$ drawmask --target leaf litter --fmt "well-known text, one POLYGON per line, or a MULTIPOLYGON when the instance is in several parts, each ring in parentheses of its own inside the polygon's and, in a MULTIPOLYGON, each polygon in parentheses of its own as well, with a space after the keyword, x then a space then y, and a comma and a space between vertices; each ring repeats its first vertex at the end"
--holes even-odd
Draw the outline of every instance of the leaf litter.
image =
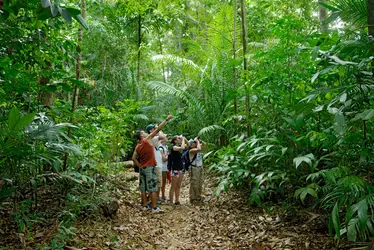
POLYGON ((214 176, 208 174, 204 188, 205 202, 201 204, 189 204, 188 200, 189 176, 185 176, 182 184, 181 195, 181 206, 177 206, 167 203, 163 203, 159 206, 164 210, 165 214, 154 214, 140 210, 140 198, 136 188, 138 184, 137 178, 133 178, 134 173, 124 172, 120 179, 127 180, 131 179, 132 188, 127 188, 119 192, 120 207, 116 216, 112 219, 101 219, 97 221, 89 220, 81 224, 76 236, 71 245, 86 247, 93 249, 207 249, 251 249, 256 250, 279 249, 319 249, 350 249, 341 243, 337 246, 332 237, 328 236, 327 231, 319 232, 314 230, 310 221, 310 215, 306 213, 289 218, 281 214, 268 214, 261 208, 250 207, 247 202, 247 195, 240 192, 231 191, 223 194, 219 197, 214 197, 215 185, 214 176), (85 232, 93 232, 97 237, 100 232, 101 237, 90 238, 85 232))
MULTIPOLYGON (((329 234, 321 216, 308 212, 294 212, 289 215, 281 212, 266 213, 265 209, 248 206, 248 194, 232 190, 228 193, 223 193, 218 197, 214 196, 217 185, 216 177, 208 172, 204 185, 204 192, 205 202, 200 204, 192 204, 188 203, 189 191, 189 175, 185 176, 182 184, 180 200, 182 205, 178 206, 168 203, 163 203, 159 206, 166 212, 162 214, 153 214, 148 211, 141 211, 137 174, 130 171, 123 171, 112 178, 108 178, 114 187, 110 195, 119 200, 120 205, 116 214, 112 219, 101 216, 83 218, 74 225, 76 229, 74 238, 63 249, 77 250, 120 249, 189 249, 241 249, 258 250, 281 249, 300 250, 349 249, 353 246, 341 241, 339 247, 329 234)), ((21 249, 13 242, 22 240, 23 249, 35 249, 35 243, 48 243, 57 232, 58 221, 50 223, 50 227, 38 228, 33 235, 33 242, 25 242, 25 235, 13 234, 18 236, 6 240, 6 249, 21 249)), ((8 228, 0 227, 6 233, 8 228)), ((0 234, 1 238, 6 234, 0 234)), ((15 232, 14 227, 11 231, 15 232)))

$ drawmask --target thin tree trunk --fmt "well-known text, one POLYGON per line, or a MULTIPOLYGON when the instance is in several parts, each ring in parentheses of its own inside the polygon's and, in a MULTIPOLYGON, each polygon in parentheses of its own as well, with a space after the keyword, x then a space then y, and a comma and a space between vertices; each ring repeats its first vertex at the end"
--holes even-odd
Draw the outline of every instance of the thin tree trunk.
MULTIPOLYGON (((185 42, 183 40, 183 36, 189 32, 189 18, 185 16, 182 28, 182 51, 183 49, 184 53, 188 53, 189 49, 185 42)), ((189 5, 189 0, 185 0, 184 5, 184 13, 189 13, 189 9, 190 3, 189 5)))
MULTIPOLYGON (((320 4, 319 5, 319 16, 320 26, 321 24, 320 29, 322 33, 324 33, 328 32, 328 25, 329 24, 325 23, 326 17, 326 8, 320 4)), ((319 3, 321 3, 325 2, 325 0, 318 0, 319 3)))
MULTIPOLYGON (((163 80, 166 84, 167 79, 166 78, 165 72, 166 74, 165 70, 165 66, 163 60, 162 63, 162 68, 163 80)), ((161 34, 159 34, 159 42, 160 54, 163 55, 163 49, 162 45, 161 34)))
MULTIPOLYGON (((52 69, 52 65, 49 61, 45 61, 45 65, 42 65, 42 70, 39 77, 38 82, 38 104, 42 103, 45 106, 53 106, 54 104, 54 96, 52 92, 44 90, 41 90, 41 88, 47 86, 47 85, 50 81, 50 77, 47 73, 52 69)), ((44 35, 43 40, 44 44, 46 43, 47 33, 47 31, 44 35)), ((39 36, 40 38, 40 34, 39 32, 39 36)), ((9 49, 8 52, 9 54, 9 49)))
POLYGON ((245 102, 245 107, 247 124, 247 136, 250 136, 252 133, 250 117, 250 109, 249 100, 250 98, 249 93, 249 89, 247 85, 248 75, 248 68, 246 54, 247 56, 247 20, 246 15, 245 0, 241 0, 241 12, 242 32, 242 36, 243 52, 244 68, 243 66, 244 72, 245 102))
MULTIPOLYGON (((54 95, 53 93, 49 91, 41 90, 39 93, 39 99, 44 106, 53 106, 54 104, 54 95)), ((39 86, 48 86, 46 85, 50 82, 50 78, 44 75, 43 75, 39 77, 38 82, 39 86)), ((46 68, 42 68, 46 71, 51 70, 51 66, 49 66, 46 68)))
MULTIPOLYGON (((233 44, 233 55, 234 63, 236 60, 236 49, 237 25, 236 20, 238 7, 237 2, 237 0, 234 0, 234 25, 233 44)), ((235 64, 233 67, 233 87, 235 91, 237 88, 237 72, 235 64)), ((234 101, 234 113, 237 114, 237 97, 235 94, 234 101)))
POLYGON ((139 14, 138 19, 138 42, 137 46, 138 51, 137 56, 137 80, 138 86, 140 83, 140 71, 141 55, 141 38, 142 40, 141 33, 141 17, 139 14))
MULTIPOLYGON (((368 17, 367 15, 368 22, 368 35, 372 37, 374 40, 374 0, 366 0, 367 8, 368 17)), ((372 45, 370 49, 370 53, 372 57, 374 54, 374 45, 372 45)), ((374 62, 372 59, 372 71, 374 74, 374 62)))
MULTIPOLYGON (((79 24, 78 31, 78 44, 77 51, 80 51, 79 52, 76 59, 76 80, 80 80, 81 70, 81 64, 82 54, 80 45, 81 45, 83 38, 83 27, 79 24)), ((72 101, 72 106, 70 119, 70 123, 74 123, 74 114, 76 107, 78 103, 79 89, 77 86, 74 86, 73 96, 72 101)), ((84 20, 86 17, 86 0, 82 0, 81 3, 81 15, 84 20)), ((68 154, 66 153, 65 155, 63 169, 66 170, 67 166, 68 154)), ((70 126, 68 129, 68 137, 71 137, 72 132, 72 128, 70 126)))
MULTIPOLYGON (((368 31, 368 35, 372 37, 374 40, 374 0, 366 0, 367 7, 368 31)), ((367 126, 366 121, 362 121, 364 122, 364 144, 366 148, 368 142, 367 139, 367 126)), ((374 54, 374 46, 372 43, 370 50, 370 55, 373 56, 374 54)), ((374 73, 374 61, 372 60, 371 62, 373 75, 374 73)))

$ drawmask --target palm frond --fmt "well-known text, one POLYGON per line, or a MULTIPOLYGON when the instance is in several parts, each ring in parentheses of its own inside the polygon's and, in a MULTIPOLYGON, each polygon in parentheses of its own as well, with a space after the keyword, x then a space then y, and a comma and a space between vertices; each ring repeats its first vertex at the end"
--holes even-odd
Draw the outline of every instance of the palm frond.
POLYGON ((346 176, 348 177, 341 178, 330 192, 326 194, 322 201, 323 207, 327 208, 331 208, 337 203, 342 204, 346 204, 350 205, 355 202, 356 202, 366 195, 367 191, 369 188, 368 184, 360 178, 356 176, 346 176))
POLYGON ((324 3, 319 3, 328 9, 332 10, 332 14, 325 22, 333 22, 336 18, 340 17, 344 21, 350 23, 354 25, 363 26, 367 26, 367 11, 366 0, 335 0, 328 4, 324 3))
POLYGON ((143 114, 136 114, 135 116, 134 114, 134 119, 137 120, 149 121, 149 117, 143 114))
POLYGON ((156 61, 164 62, 172 64, 183 68, 184 69, 193 69, 198 71, 202 71, 200 67, 191 60, 173 55, 168 54, 166 55, 156 55, 151 58, 151 60, 156 61))
POLYGON ((189 106, 190 107, 200 112, 202 116, 203 115, 207 114, 206 113, 205 109, 198 99, 192 95, 185 91, 172 86, 163 82, 155 81, 151 81, 146 84, 152 89, 161 92, 176 96, 177 97, 185 101, 189 106))
POLYGON ((206 135, 213 132, 221 131, 225 131, 225 128, 222 127, 218 125, 210 125, 212 126, 208 126, 201 129, 198 133, 198 135, 206 135))

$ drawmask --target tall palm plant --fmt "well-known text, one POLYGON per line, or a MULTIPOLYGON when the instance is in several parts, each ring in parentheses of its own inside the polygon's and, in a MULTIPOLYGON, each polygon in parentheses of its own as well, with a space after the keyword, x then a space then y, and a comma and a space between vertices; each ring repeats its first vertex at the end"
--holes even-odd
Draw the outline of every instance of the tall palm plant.
POLYGON ((361 27, 367 27, 367 11, 366 0, 333 0, 328 3, 320 2, 321 5, 332 11, 331 15, 324 22, 332 22, 338 18, 340 18, 345 22, 361 27))

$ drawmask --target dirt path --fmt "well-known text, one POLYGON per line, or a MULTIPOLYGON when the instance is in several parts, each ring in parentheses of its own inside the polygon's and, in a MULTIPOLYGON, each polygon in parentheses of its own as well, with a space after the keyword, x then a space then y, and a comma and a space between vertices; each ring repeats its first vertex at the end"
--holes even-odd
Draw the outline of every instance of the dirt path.
POLYGON ((89 221, 83 222, 79 227, 72 246, 79 249, 223 249, 254 249, 258 250, 273 249, 336 249, 331 238, 327 236, 325 232, 319 232, 311 228, 314 222, 310 220, 311 216, 306 213, 302 216, 286 217, 275 215, 268 215, 263 210, 249 207, 246 203, 246 197, 235 192, 225 194, 218 198, 212 196, 215 186, 214 180, 210 180, 205 186, 206 202, 200 205, 192 205, 188 203, 188 175, 183 182, 181 197, 182 206, 167 204, 162 204, 161 208, 165 210, 165 214, 156 214, 140 211, 138 204, 139 200, 137 188, 137 181, 132 173, 127 173, 120 178, 126 184, 126 188, 116 190, 121 202, 119 212, 115 218, 95 222, 89 221))

